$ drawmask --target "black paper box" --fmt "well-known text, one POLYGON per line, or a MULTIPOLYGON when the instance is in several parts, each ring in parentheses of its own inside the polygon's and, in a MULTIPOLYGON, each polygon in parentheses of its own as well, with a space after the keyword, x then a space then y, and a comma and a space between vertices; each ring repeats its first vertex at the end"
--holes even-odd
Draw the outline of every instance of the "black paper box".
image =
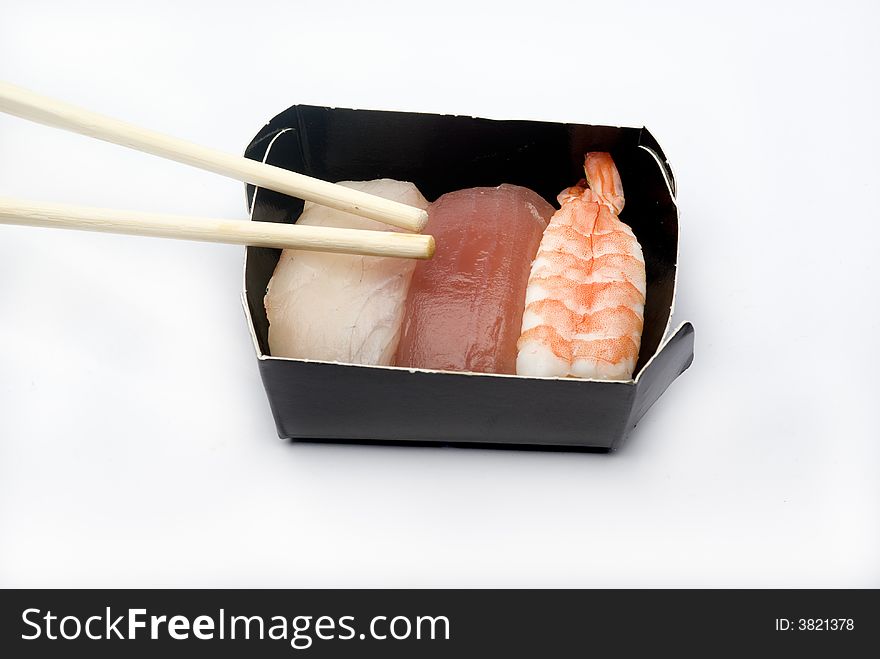
MULTIPOLYGON (((330 181, 390 178, 414 182, 429 201, 455 189, 511 183, 531 188, 549 201, 581 178, 584 152, 609 151, 618 165, 627 201, 620 218, 632 227, 642 246, 646 262, 647 284, 644 332, 634 382, 614 382, 429 371, 405 368, 353 365, 271 357, 268 345, 268 323, 262 300, 281 250, 251 247, 246 250, 244 303, 266 391, 280 437, 324 441, 400 443, 606 450, 616 448, 658 398, 693 359, 693 326, 685 322, 667 337, 676 285, 678 226, 674 178, 659 145, 646 129, 527 121, 499 121, 459 116, 343 109, 296 105, 278 115, 259 132, 244 153, 247 157, 330 181)), ((248 185, 247 198, 253 221, 294 222, 303 209, 303 201, 248 185)))

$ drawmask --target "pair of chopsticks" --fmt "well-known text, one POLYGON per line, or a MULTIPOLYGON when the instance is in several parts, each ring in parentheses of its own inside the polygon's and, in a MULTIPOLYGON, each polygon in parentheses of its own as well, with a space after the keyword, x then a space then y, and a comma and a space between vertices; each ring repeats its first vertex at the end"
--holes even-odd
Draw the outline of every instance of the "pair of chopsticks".
MULTIPOLYGON (((270 165, 198 145, 92 112, 0 81, 0 111, 47 125, 71 131, 220 174, 234 179, 379 221, 397 227, 417 232, 423 229, 427 221, 427 211, 270 165)), ((433 236, 425 235, 276 223, 166 215, 46 203, 0 197, 0 224, 11 224, 84 230, 268 247, 289 248, 342 253, 424 259, 430 258, 435 250, 433 236)))

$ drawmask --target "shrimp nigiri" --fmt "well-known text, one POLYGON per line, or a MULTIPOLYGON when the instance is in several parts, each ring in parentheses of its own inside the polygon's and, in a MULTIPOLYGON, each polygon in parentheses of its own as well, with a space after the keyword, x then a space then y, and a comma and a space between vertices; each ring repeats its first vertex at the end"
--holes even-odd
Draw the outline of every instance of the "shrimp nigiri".
POLYGON ((521 335, 519 340, 516 370, 518 375, 573 377, 609 380, 626 380, 631 378, 637 361, 642 333, 646 285, 645 265, 641 247, 631 229, 617 218, 624 205, 622 184, 616 167, 609 153, 595 152, 586 154, 584 167, 587 179, 559 194, 561 207, 553 216, 543 235, 538 253, 530 271, 521 335))

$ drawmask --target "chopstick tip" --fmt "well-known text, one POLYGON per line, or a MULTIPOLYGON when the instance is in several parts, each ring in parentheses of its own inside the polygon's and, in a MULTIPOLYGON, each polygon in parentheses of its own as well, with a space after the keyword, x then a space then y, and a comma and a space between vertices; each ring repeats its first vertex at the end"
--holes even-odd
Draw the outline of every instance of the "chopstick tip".
POLYGON ((429 215, 427 210, 420 210, 420 213, 416 217, 416 231, 421 232, 426 226, 428 222, 429 215))

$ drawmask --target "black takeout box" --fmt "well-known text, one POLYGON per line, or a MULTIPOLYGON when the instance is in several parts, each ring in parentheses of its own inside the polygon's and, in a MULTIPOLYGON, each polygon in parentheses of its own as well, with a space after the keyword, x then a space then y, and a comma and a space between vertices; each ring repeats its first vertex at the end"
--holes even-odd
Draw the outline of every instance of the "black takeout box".
MULTIPOLYGON (((588 151, 611 151, 623 182, 626 204, 620 218, 631 226, 643 247, 647 273, 645 320, 640 355, 633 382, 613 382, 468 373, 357 365, 271 357, 268 344, 268 322, 262 301, 281 250, 250 247, 246 249, 244 305, 258 357, 259 368, 280 437, 324 441, 465 445, 602 450, 615 449, 675 378, 689 366, 693 358, 693 326, 686 322, 667 338, 675 293, 678 232, 674 179, 661 149, 647 129, 525 121, 500 121, 460 116, 346 109, 296 105, 283 112, 263 127, 247 148, 246 157, 330 181, 390 178, 413 182, 430 202, 450 190, 507 183, 528 187, 553 203, 558 193, 583 177, 583 156, 588 151)), ((303 201, 249 185, 246 191, 252 220, 293 223, 302 211, 303 201)))

